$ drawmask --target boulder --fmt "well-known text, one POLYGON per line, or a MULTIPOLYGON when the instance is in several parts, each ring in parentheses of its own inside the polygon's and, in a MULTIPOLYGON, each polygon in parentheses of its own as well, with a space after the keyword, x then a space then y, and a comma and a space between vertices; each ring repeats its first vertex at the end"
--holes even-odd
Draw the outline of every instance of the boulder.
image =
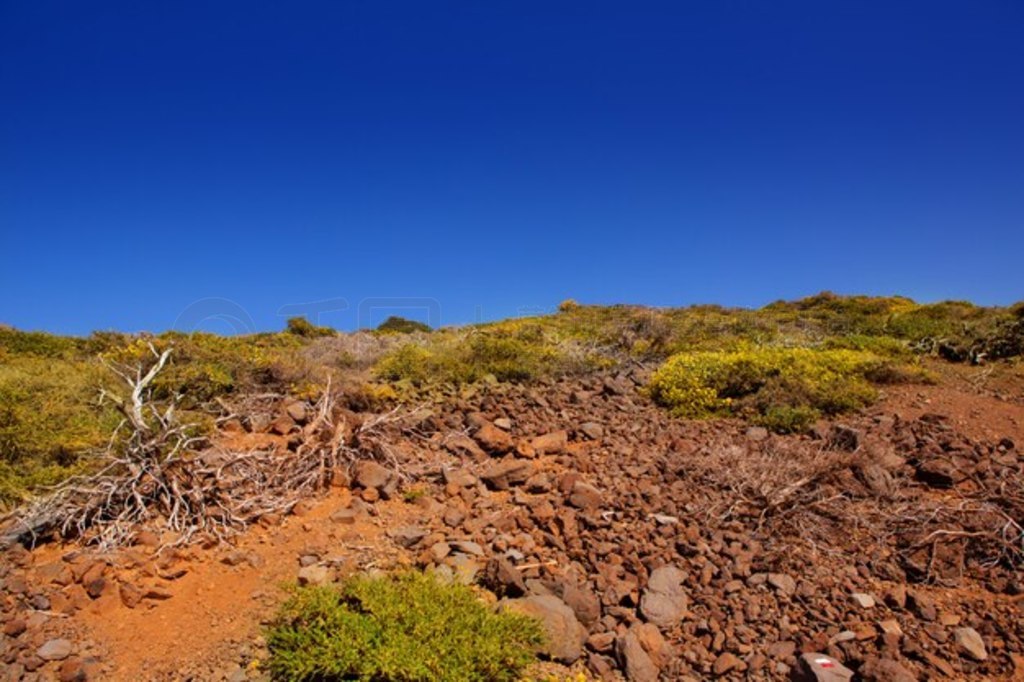
POLYGON ((393 473, 388 469, 376 462, 369 460, 364 460, 356 463, 354 467, 353 476, 353 482, 358 486, 368 489, 375 489, 380 490, 386 487, 391 480, 393 473))
POLYGON ((295 422, 286 414, 281 414, 272 421, 269 426, 269 431, 274 434, 284 436, 289 434, 297 428, 295 422))
POLYGON ((896 660, 874 658, 869 660, 859 669, 860 677, 866 682, 917 682, 918 677, 896 660))
POLYGON ((863 436, 860 430, 845 425, 837 424, 832 427, 828 437, 828 446, 833 449, 850 452, 856 451, 860 446, 863 436))
POLYGON ((587 586, 580 586, 570 581, 566 581, 562 586, 561 597, 574 612, 582 624, 589 629, 597 623, 601 616, 600 598, 587 586))
POLYGON ((962 478, 957 472, 952 462, 944 459, 932 459, 919 463, 916 468, 915 475, 918 480, 932 487, 941 488, 949 488, 956 482, 962 478))
POLYGON ((528 461, 513 459, 507 459, 493 465, 481 474, 480 478, 488 487, 497 490, 506 490, 513 486, 525 483, 535 471, 534 465, 528 461))
POLYGON ((478 480, 471 472, 465 469, 452 469, 445 467, 442 471, 443 478, 446 484, 461 487, 470 487, 476 485, 478 480))
POLYGON ((678 624, 685 612, 688 604, 688 596, 682 584, 686 577, 686 573, 672 565, 655 569, 650 575, 647 585, 640 600, 640 612, 647 621, 663 628, 670 628, 678 624))
POLYGON ((143 591, 133 584, 128 582, 120 584, 119 591, 121 600, 124 606, 128 608, 134 608, 143 600, 143 591))
POLYGON ((851 599, 856 606, 863 609, 867 609, 872 608, 876 605, 876 601, 872 595, 865 593, 851 593, 851 599))
POLYGON ((347 525, 351 525, 355 523, 360 513, 357 509, 350 507, 337 510, 330 515, 330 520, 336 523, 347 525))
POLYGON ((452 551, 468 555, 484 556, 484 550, 478 543, 467 540, 454 540, 449 543, 452 551))
POLYGON ((577 480, 574 484, 568 499, 569 504, 576 508, 588 510, 596 509, 600 507, 603 501, 603 497, 601 491, 592 485, 577 480))
POLYGON ((500 596, 517 597, 524 595, 528 589, 520 572, 505 558, 498 557, 490 560, 484 570, 483 584, 491 590, 500 596))
POLYGON ((603 382, 602 388, 604 394, 612 396, 621 396, 629 394, 632 388, 632 382, 627 378, 623 376, 607 377, 603 382))
POLYGON ((513 449, 514 443, 512 437, 505 431, 500 429, 490 422, 486 422, 474 434, 473 436, 477 443, 486 451, 492 454, 501 455, 509 452, 513 449))
POLYGON ((775 573, 768 574, 767 582, 780 593, 789 596, 794 594, 796 590, 796 582, 792 577, 786 574, 775 573))
POLYGON ((965 652, 969 657, 977 661, 985 661, 988 657, 986 646, 980 634, 974 629, 970 627, 962 627, 954 629, 954 638, 961 651, 965 652))
POLYGON ((896 485, 892 476, 885 468, 878 464, 873 462, 869 462, 855 468, 856 475, 873 494, 879 497, 886 498, 891 497, 895 491, 896 485))
POLYGON ((568 436, 567 432, 563 430, 542 435, 534 438, 530 443, 533 449, 538 455, 562 453, 566 448, 568 444, 568 436))
POLYGON ((478 461, 486 459, 488 455, 477 443, 477 442, 468 436, 460 433, 447 436, 444 442, 446 448, 454 454, 458 455, 467 456, 478 461))
POLYGON ((301 425, 307 421, 308 415, 306 407, 304 403, 297 401, 287 405, 285 409, 286 414, 295 422, 301 425))
POLYGON ((746 667, 742 660, 735 655, 729 652, 725 652, 718 656, 713 664, 712 669, 716 676, 721 676, 734 670, 742 670, 746 667))
POLYGON ((329 570, 326 566, 320 565, 309 565, 301 568, 298 573, 298 583, 303 586, 316 585, 321 585, 326 584, 329 580, 329 570))
POLYGON ((546 635, 546 641, 538 648, 538 652, 560 663, 571 664, 581 657, 586 636, 586 632, 571 608, 556 596, 550 594, 503 600, 499 605, 504 609, 533 617, 541 621, 546 635))
POLYGON ((783 640, 771 644, 767 649, 767 653, 772 659, 785 660, 793 656, 796 650, 796 643, 791 640, 783 640))
POLYGON ((415 546, 421 542, 429 533, 427 530, 413 526, 406 526, 390 532, 389 534, 395 543, 404 548, 410 548, 415 546))
POLYGON ((7 621, 2 628, 2 632, 9 637, 18 637, 27 630, 27 623, 25 619, 21 617, 16 617, 7 621))
POLYGON ((58 680, 61 682, 83 682, 93 678, 89 671, 90 667, 95 669, 95 665, 90 666, 85 662, 77 658, 69 658, 63 662, 58 672, 58 680))
POLYGON ((73 645, 68 639, 51 639, 37 649, 36 654, 39 658, 45 661, 60 661, 69 657, 73 650, 73 645))
POLYGON ((650 637, 645 635, 638 629, 644 626, 636 623, 622 635, 617 638, 615 645, 616 654, 628 682, 657 682, 660 675, 660 667, 655 658, 644 644, 647 642, 649 647, 650 637))

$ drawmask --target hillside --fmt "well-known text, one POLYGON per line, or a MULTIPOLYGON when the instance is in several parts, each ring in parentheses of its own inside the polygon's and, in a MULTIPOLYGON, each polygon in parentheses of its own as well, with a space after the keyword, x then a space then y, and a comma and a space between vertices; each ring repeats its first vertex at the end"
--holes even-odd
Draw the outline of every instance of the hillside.
POLYGON ((282 332, 243 336, 98 333, 83 339, 0 328, 0 501, 4 506, 0 655, 10 679, 522 679, 827 679, 844 670, 863 680, 1010 679, 1024 674, 1024 632, 1020 610, 1024 546, 1024 303, 1006 308, 826 294, 752 310, 702 306, 672 309, 563 303, 556 314, 439 330, 392 318, 379 330, 342 333, 293 318, 282 332), (435 593, 417 583, 393 598, 380 580, 364 586, 359 575, 414 576, 421 570, 472 592, 435 593), (346 630, 345 643, 316 629, 324 621, 346 630), (388 600, 419 604, 413 619, 388 600), (289 601, 286 584, 304 585, 289 601))

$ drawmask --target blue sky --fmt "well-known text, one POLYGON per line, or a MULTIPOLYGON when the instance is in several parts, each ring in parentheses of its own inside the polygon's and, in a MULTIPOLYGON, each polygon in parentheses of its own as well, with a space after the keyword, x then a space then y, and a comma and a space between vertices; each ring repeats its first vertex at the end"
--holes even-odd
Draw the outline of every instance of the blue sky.
POLYGON ((0 323, 59 332, 225 325, 201 319, 209 315, 242 319, 244 328, 280 329, 285 314, 322 300, 320 322, 347 328, 396 312, 458 324, 553 308, 561 299, 679 305, 704 302, 751 306, 828 290, 1004 304, 1024 297, 1024 4, 1017 2, 565 2, 255 2, 100 3, 0 2, 0 323))

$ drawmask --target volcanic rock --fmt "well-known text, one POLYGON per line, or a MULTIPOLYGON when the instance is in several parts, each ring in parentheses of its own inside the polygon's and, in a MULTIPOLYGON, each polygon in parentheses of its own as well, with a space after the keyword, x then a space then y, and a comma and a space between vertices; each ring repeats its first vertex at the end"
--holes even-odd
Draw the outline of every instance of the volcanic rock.
POLYGON ((529 443, 537 454, 555 454, 563 452, 567 446, 568 442, 568 435, 566 431, 558 431, 536 437, 529 443))
POLYGON ((536 470, 532 462, 513 459, 507 459, 489 467, 479 478, 489 487, 496 490, 507 490, 509 487, 525 483, 536 470))
POLYGON ((988 657, 987 649, 983 640, 979 633, 971 627, 955 628, 954 637, 957 644, 969 657, 977 661, 985 661, 988 657))
POLYGON ((639 630, 640 624, 635 624, 616 640, 616 654, 628 682, 657 682, 660 675, 660 669, 654 658, 644 646, 644 642, 639 630))
POLYGON ((685 613, 688 602, 688 597, 682 584, 686 577, 686 573, 673 566, 666 566, 654 570, 649 577, 648 582, 640 601, 640 612, 647 621, 664 628, 670 628, 676 625, 685 613))
POLYGON ((500 429, 490 422, 486 422, 472 435, 477 443, 486 451, 490 453, 499 455, 507 453, 511 451, 514 445, 512 437, 505 431, 500 429))
POLYGON ((556 596, 548 594, 505 600, 499 604, 505 609, 533 617, 541 621, 546 634, 546 642, 538 648, 538 652, 560 663, 571 664, 581 657, 586 636, 586 632, 571 608, 556 596))
POLYGON ((44 644, 36 651, 36 655, 41 659, 45 661, 58 661, 63 660, 70 656, 73 650, 73 645, 68 639, 51 639, 44 644))

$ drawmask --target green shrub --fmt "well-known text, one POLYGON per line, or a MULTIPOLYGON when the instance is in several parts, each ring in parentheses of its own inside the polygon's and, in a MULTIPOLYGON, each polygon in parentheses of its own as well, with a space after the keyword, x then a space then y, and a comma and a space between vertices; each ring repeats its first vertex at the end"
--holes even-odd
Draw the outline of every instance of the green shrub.
POLYGON ((964 333, 967 325, 973 321, 980 321, 986 314, 985 310, 966 302, 948 301, 940 303, 920 306, 893 316, 887 325, 886 331, 894 336, 914 341, 927 337, 940 338, 956 337, 964 333))
POLYGON ((81 461, 65 465, 57 464, 48 464, 32 460, 24 460, 14 464, 0 460, 0 510, 8 510, 29 499, 32 491, 56 485, 72 476, 85 473, 89 470, 88 463, 81 461))
POLYGON ((440 368, 432 355, 424 346, 413 344, 405 344, 387 355, 378 362, 375 368, 376 375, 382 380, 395 382, 406 381, 419 385, 426 383, 431 377, 432 371, 440 368))
POLYGON ((147 343, 152 342, 160 350, 173 345, 174 351, 167 366, 153 384, 156 399, 166 399, 177 396, 182 400, 182 408, 197 409, 218 397, 241 391, 275 389, 291 390, 311 382, 320 376, 304 360, 300 350, 311 342, 304 337, 288 333, 226 336, 197 332, 187 334, 168 332, 155 339, 141 339, 105 355, 108 359, 133 366, 141 356, 149 352, 147 343))
POLYGON ((431 332, 432 330, 430 326, 422 322, 408 319, 398 316, 390 316, 376 328, 376 331, 384 333, 398 333, 405 334, 419 332, 431 332))
POLYGON ((286 325, 286 332, 302 337, 309 338, 313 338, 321 336, 334 336, 337 332, 330 327, 313 325, 309 320, 304 317, 292 317, 287 320, 286 325))
POLYGON ((806 348, 747 348, 734 351, 709 351, 677 354, 668 359, 653 375, 649 387, 650 396, 678 416, 694 418, 732 414, 743 415, 751 412, 779 423, 810 420, 813 411, 834 415, 870 404, 877 394, 864 374, 880 361, 873 354, 849 350, 818 350, 806 348))
POLYGON ((28 490, 37 485, 53 484, 79 470, 79 455, 101 447, 108 442, 119 420, 114 410, 98 406, 99 388, 110 379, 97 362, 45 358, 29 355, 7 359, 0 367, 0 494, 0 507, 22 500, 28 490))
POLYGON ((779 320, 796 320, 805 325, 812 324, 822 333, 829 335, 863 334, 878 335, 886 333, 886 325, 892 316, 916 308, 917 304, 905 297, 842 296, 829 292, 823 292, 816 295, 790 302, 781 301, 768 305, 760 311, 779 320))
POLYGON ((268 632, 271 675, 278 680, 323 682, 349 680, 409 682, 434 680, 442 682, 518 680, 523 669, 534 661, 533 651, 543 637, 538 622, 517 614, 497 613, 478 600, 469 587, 443 584, 428 574, 410 572, 384 577, 356 576, 338 587, 298 588, 284 605, 268 632))
POLYGON ((937 380, 934 374, 915 362, 911 361, 903 363, 886 360, 880 360, 869 365, 865 370, 864 375, 867 380, 877 385, 916 384, 935 384, 937 380))
POLYGON ((72 337, 62 337, 42 332, 27 332, 6 328, 0 328, 0 347, 7 356, 24 355, 49 358, 63 358, 72 357, 78 350, 81 344, 80 340, 72 337))
POLYGON ((557 358, 557 350, 547 344, 540 326, 528 326, 520 328, 513 333, 485 333, 475 334, 470 337, 466 353, 462 361, 469 369, 472 376, 477 378, 489 374, 501 381, 524 381, 547 373, 554 368, 557 358))
POLYGON ((908 358, 913 354, 906 341, 886 336, 872 336, 861 334, 851 334, 826 339, 823 345, 824 349, 843 349, 867 352, 885 357, 900 358, 908 358))
POLYGON ((753 419, 754 422, 774 432, 783 434, 802 433, 808 431, 821 416, 821 412, 815 408, 804 405, 790 406, 783 405, 769 407, 764 413, 760 414, 753 419))
POLYGON ((478 328, 468 332, 445 335, 437 333, 424 342, 404 344, 383 357, 375 366, 376 377, 386 381, 408 382, 416 386, 425 386, 429 384, 468 384, 492 377, 498 381, 519 382, 554 374, 567 367, 569 363, 555 338, 550 338, 541 325, 522 321, 510 321, 478 328))

